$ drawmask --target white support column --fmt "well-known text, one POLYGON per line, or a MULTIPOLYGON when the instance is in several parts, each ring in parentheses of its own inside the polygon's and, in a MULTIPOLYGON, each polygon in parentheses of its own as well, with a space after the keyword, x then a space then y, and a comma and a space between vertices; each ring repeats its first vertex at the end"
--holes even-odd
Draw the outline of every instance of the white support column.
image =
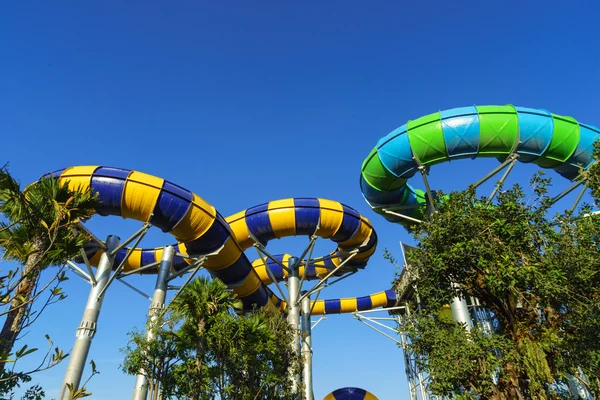
MULTIPOLYGON (((167 289, 167 282, 175 253, 173 246, 168 246, 164 248, 152 300, 148 315, 149 315, 149 320, 146 338, 150 341, 154 336, 152 330, 151 331, 152 324, 156 319, 161 311, 164 307, 167 289)), ((144 371, 140 371, 137 377, 132 400, 146 400, 147 396, 149 383, 145 375, 144 371)))
MULTIPOLYGON (((297 257, 290 257, 288 261, 288 266, 289 270, 288 277, 288 313, 287 320, 293 330, 293 347, 295 352, 299 355, 300 353, 300 309, 298 304, 299 292, 299 260, 297 257)), ((299 371, 292 373, 292 391, 296 393, 298 392, 300 377, 299 371)))
POLYGON ((81 322, 76 332, 76 340, 69 358, 69 362, 61 388, 59 399, 64 400, 71 399, 70 392, 66 384, 71 384, 74 391, 78 390, 81 380, 93 338, 95 334, 98 320, 104 296, 105 291, 109 283, 114 262, 114 256, 113 251, 119 244, 120 238, 113 235, 109 235, 106 241, 107 248, 101 257, 98 265, 95 279, 96 283, 91 289, 81 322))
POLYGON ((311 321, 311 306, 310 297, 304 297, 301 304, 302 310, 302 350, 303 372, 304 395, 303 400, 314 400, 312 376, 312 344, 311 321))

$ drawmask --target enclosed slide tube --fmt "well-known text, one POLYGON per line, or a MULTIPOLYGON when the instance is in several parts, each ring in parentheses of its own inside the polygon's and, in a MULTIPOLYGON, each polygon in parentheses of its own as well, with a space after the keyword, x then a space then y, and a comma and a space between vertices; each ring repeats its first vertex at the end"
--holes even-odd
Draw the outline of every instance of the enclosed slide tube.
POLYGON ((360 184, 363 195, 375 212, 380 214, 390 221, 407 225, 407 219, 384 212, 391 206, 396 213, 415 218, 422 216, 427 200, 423 191, 414 188, 406 182, 422 167, 427 167, 443 162, 458 159, 484 157, 496 158, 503 161, 513 154, 520 162, 531 162, 545 169, 553 169, 568 180, 574 180, 581 170, 587 169, 592 163, 594 141, 600 137, 600 128, 577 122, 573 117, 561 116, 542 110, 505 105, 501 106, 475 106, 456 108, 431 114, 409 122, 382 138, 363 163, 360 184))
POLYGON ((352 387, 344 387, 336 390, 326 396, 323 400, 378 400, 378 398, 369 392, 363 389, 352 387))
MULTIPOLYGON (((352 268, 363 268, 375 250, 377 240, 376 235, 368 220, 351 208, 334 201, 323 199, 285 199, 275 201, 245 210, 230 217, 226 220, 207 202, 195 194, 168 181, 140 172, 117 168, 96 166, 76 166, 46 174, 68 182, 71 189, 89 187, 98 194, 100 202, 97 213, 103 216, 114 215, 149 223, 174 236, 180 242, 177 246, 180 252, 191 257, 197 257, 217 253, 209 256, 203 265, 211 274, 230 286, 242 301, 245 309, 250 309, 253 305, 264 306, 270 301, 281 308, 285 308, 285 304, 263 283, 243 251, 254 245, 250 233, 263 244, 275 238, 298 235, 315 235, 332 240, 338 244, 338 249, 331 254, 331 258, 323 262, 323 267, 338 266, 353 250, 359 252, 345 264, 352 268)), ((313 305, 313 314, 349 311, 354 304, 357 309, 383 306, 395 300, 395 293, 388 291, 360 298, 328 300, 322 300, 313 305)), ((161 260, 162 248, 150 249, 135 249, 124 265, 124 271, 130 271, 161 260)), ((91 265, 97 265, 103 250, 87 248, 91 265)), ((181 257, 175 257, 174 270, 181 270, 192 261, 181 257)), ((127 250, 122 249, 116 257, 116 266, 124 259, 127 250)))

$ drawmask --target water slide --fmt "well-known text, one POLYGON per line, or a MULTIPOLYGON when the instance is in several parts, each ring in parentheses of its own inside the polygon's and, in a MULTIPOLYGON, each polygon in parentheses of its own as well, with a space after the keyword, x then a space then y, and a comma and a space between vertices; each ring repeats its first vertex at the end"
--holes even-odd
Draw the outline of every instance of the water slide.
POLYGON ((544 169, 553 169, 568 180, 575 180, 581 170, 587 169, 593 162, 593 143, 600 135, 600 129, 578 122, 572 117, 557 115, 545 110, 511 106, 510 105, 462 107, 438 112, 408 122, 380 139, 363 163, 360 184, 363 195, 374 211, 390 221, 407 226, 408 220, 385 212, 386 208, 393 207, 395 213, 415 218, 421 217, 428 201, 424 192, 409 185, 406 181, 417 173, 420 167, 429 167, 436 164, 457 159, 489 157, 503 161, 510 157, 517 157, 518 161, 525 163, 533 163, 544 169))
MULTIPOLYGON (((350 268, 363 268, 376 249, 377 237, 369 221, 352 208, 332 200, 313 198, 281 199, 247 209, 224 219, 214 207, 195 194, 166 180, 137 171, 101 166, 74 166, 47 174, 68 182, 72 189, 89 187, 98 194, 101 203, 96 212, 102 216, 114 215, 149 223, 174 236, 178 241, 179 252, 194 257, 217 253, 208 257, 203 265, 210 273, 232 288, 242 301, 246 310, 254 305, 263 306, 270 302, 283 310, 287 305, 267 287, 269 280, 263 263, 256 261, 253 266, 243 251, 255 245, 251 235, 264 245, 276 238, 301 235, 314 235, 331 240, 337 244, 337 249, 322 260, 307 268, 307 279, 317 279, 346 260, 353 251, 358 253, 343 266, 350 268)), ((319 300, 313 303, 313 315, 349 312, 384 307, 395 302, 396 296, 393 289, 362 297, 326 300, 319 300)), ((163 248, 147 249, 134 249, 124 265, 124 272, 131 271, 160 260, 163 248)), ((87 247, 91 265, 97 265, 103 250, 87 247)), ((180 270, 190 264, 190 260, 176 256, 173 269, 180 270)), ((127 249, 123 249, 116 255, 116 266, 124 259, 127 249)), ((281 279, 285 279, 285 275, 274 268, 281 279)), ((287 261, 288 256, 282 255, 281 259, 287 261)), ((156 273, 155 268, 146 271, 156 273)))
POLYGON ((336 390, 326 396, 323 400, 378 400, 378 398, 369 392, 363 389, 352 387, 344 387, 336 390))

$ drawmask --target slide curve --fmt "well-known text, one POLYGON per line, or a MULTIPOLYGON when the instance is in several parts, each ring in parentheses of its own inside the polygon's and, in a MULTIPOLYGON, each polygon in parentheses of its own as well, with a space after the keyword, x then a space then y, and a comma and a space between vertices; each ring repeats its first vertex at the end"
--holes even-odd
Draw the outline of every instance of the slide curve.
MULTIPOLYGON (((358 254, 345 264, 350 268, 363 268, 376 248, 377 237, 369 221, 352 208, 331 200, 312 198, 282 199, 250 208, 225 219, 218 213, 214 207, 195 194, 168 181, 141 172, 117 168, 97 166, 75 166, 46 174, 68 182, 71 188, 89 187, 98 194, 101 204, 96 211, 101 216, 114 215, 150 223, 171 234, 179 241, 178 248, 181 253, 194 257, 210 254, 218 250, 217 254, 208 257, 203 266, 212 274, 230 286, 243 302, 245 310, 253 305, 264 306, 270 301, 283 310, 286 305, 263 282, 243 252, 254 244, 249 232, 265 245, 272 239, 299 235, 315 235, 333 240, 338 246, 329 259, 321 261, 322 267, 309 267, 306 274, 313 278, 321 277, 327 269, 337 266, 344 261, 350 251, 356 250, 358 254)), ((385 291, 365 297, 316 301, 313 305, 313 314, 349 312, 383 306, 395 302, 395 291, 385 291)), ((124 265, 124 271, 129 271, 160 260, 163 248, 149 249, 135 249, 124 265)), ((97 265, 103 250, 90 248, 85 250, 89 254, 91 265, 97 265)), ((174 268, 179 271, 192 261, 177 256, 174 262, 174 268)), ((123 249, 116 256, 116 266, 122 261, 127 251, 123 249)))
POLYGON ((323 400, 378 400, 378 398, 371 393, 363 389, 352 387, 344 387, 336 390, 326 396, 323 400))
POLYGON ((439 163, 456 159, 483 157, 498 158, 501 162, 511 155, 517 156, 520 162, 533 163, 545 169, 553 169, 568 180, 574 180, 581 170, 587 169, 593 162, 593 148, 595 140, 600 137, 600 128, 577 122, 573 117, 555 115, 546 110, 502 105, 461 107, 438 112, 408 122, 380 139, 363 163, 360 182, 361 191, 373 210, 390 221, 406 225, 408 221, 400 217, 384 213, 381 208, 393 206, 397 213, 415 218, 421 217, 427 201, 424 191, 412 187, 406 182, 422 167, 428 167, 439 163))

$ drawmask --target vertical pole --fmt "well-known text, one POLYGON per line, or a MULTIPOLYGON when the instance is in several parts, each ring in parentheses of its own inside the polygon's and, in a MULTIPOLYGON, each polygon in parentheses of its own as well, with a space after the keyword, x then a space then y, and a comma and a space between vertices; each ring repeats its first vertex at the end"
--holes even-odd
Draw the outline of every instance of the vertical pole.
POLYGON ((73 390, 78 390, 91 344, 96 331, 97 322, 99 317, 104 296, 100 297, 108 283, 114 262, 114 255, 110 254, 119 244, 119 237, 112 235, 108 235, 106 242, 107 249, 102 255, 97 268, 96 277, 96 284, 92 286, 81 322, 76 332, 76 339, 69 360, 69 362, 61 388, 59 399, 63 400, 71 398, 67 384, 72 384, 73 390))
MULTIPOLYGON (((149 317, 148 326, 146 337, 149 340, 153 339, 154 335, 152 331, 152 324, 156 319, 160 312, 164 307, 167 289, 167 282, 175 253, 173 246, 168 246, 164 248, 153 295, 152 302, 148 313, 149 317)), ((147 396, 149 383, 143 370, 137 375, 135 387, 132 399, 135 400, 146 400, 147 396)))
POLYGON ((470 331, 472 327, 472 322, 466 301, 464 297, 456 296, 450 305, 453 318, 457 323, 464 323, 467 330, 470 331))
POLYGON ((312 349, 311 318, 311 307, 310 296, 303 298, 301 306, 302 308, 302 348, 303 370, 304 398, 303 400, 314 400, 312 377, 312 358, 313 354, 312 349))
MULTIPOLYGON (((287 319, 293 330, 293 338, 292 342, 294 351, 299 355, 300 349, 300 309, 297 303, 299 295, 299 270, 298 265, 299 259, 296 257, 290 257, 288 261, 288 266, 289 270, 288 277, 288 307, 289 307, 287 319)), ((297 394, 300 380, 300 375, 299 371, 292 371, 292 391, 297 394)))

